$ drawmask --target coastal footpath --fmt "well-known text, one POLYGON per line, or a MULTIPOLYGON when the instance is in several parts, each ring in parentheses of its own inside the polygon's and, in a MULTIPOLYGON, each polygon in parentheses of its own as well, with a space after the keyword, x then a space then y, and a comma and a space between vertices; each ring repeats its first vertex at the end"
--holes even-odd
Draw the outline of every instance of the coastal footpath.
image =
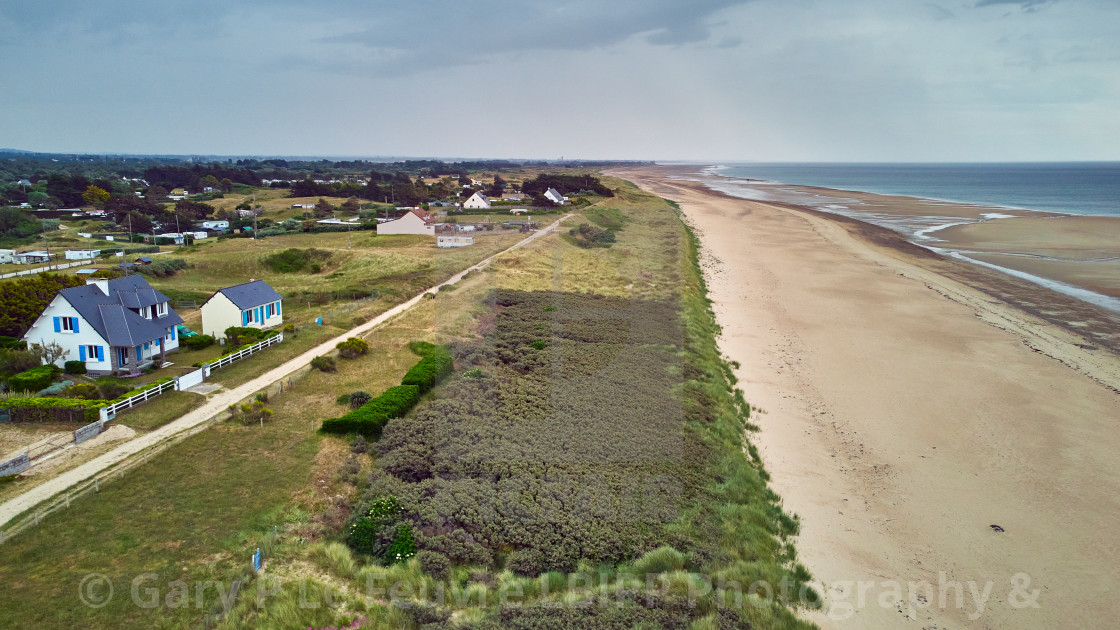
POLYGON ((735 370, 762 430, 755 439, 786 507, 802 518, 799 554, 827 595, 826 606, 808 618, 825 628, 1018 628, 1101 627, 1112 615, 1111 582, 1120 554, 1110 532, 1120 513, 1120 434, 1114 421, 1120 417, 1120 362, 1109 346, 1114 318, 1070 299, 958 261, 947 261, 883 229, 799 207, 735 199, 683 178, 687 170, 657 167, 611 171, 677 203, 701 238, 711 300, 722 330, 721 349, 740 366, 735 370), (1080 313, 1081 330, 1061 326, 1080 313), (1039 308, 1009 306, 1004 296, 1039 308), (1084 343, 1090 332, 1107 343, 1084 343))

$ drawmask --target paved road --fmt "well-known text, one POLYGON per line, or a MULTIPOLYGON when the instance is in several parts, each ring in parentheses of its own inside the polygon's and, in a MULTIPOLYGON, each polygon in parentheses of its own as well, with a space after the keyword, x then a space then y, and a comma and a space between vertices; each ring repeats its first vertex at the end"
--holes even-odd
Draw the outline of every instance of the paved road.
POLYGON ((0 505, 0 527, 18 515, 146 449, 178 433, 191 429, 224 412, 232 404, 239 402, 308 365, 313 358, 333 351, 337 343, 347 338, 367 332, 416 305, 428 293, 441 287, 457 283, 470 271, 480 269, 502 254, 513 250, 556 230, 560 223, 573 215, 569 213, 546 228, 536 232, 503 251, 495 254, 459 273, 442 283, 379 315, 370 321, 340 335, 288 361, 258 377, 234 389, 225 391, 211 398, 205 405, 154 431, 132 440, 90 461, 60 475, 0 505))

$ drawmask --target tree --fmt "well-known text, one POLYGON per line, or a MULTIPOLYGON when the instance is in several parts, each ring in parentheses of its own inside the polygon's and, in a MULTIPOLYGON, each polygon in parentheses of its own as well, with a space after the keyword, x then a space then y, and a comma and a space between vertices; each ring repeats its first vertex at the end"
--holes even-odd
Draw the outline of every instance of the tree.
POLYGON ((204 203, 189 201, 184 199, 177 201, 174 210, 175 214, 190 221, 201 220, 211 215, 215 209, 214 207, 204 203))
POLYGON ((319 198, 315 206, 315 215, 319 217, 330 217, 336 209, 333 205, 323 198, 319 198))
POLYGON ((207 175, 199 179, 199 186, 203 188, 220 189, 222 183, 213 175, 207 175))
POLYGON ((162 203, 168 200, 169 191, 165 188, 157 184, 150 187, 147 192, 147 198, 156 203, 162 203))
POLYGON ((231 192, 233 189, 233 184, 232 180, 227 177, 222 179, 220 183, 222 192, 231 192))
POLYGON ((86 204, 99 208, 103 207, 110 197, 110 193, 106 190, 94 185, 89 185, 83 193, 82 198, 86 204))
POLYGON ((28 194, 28 203, 33 207, 41 207, 48 201, 49 196, 46 192, 34 191, 28 194))
POLYGON ((75 276, 42 273, 31 277, 7 280, 0 284, 0 335, 20 338, 30 327, 56 295, 60 289, 81 286, 84 282, 75 276))
POLYGON ((357 213, 360 208, 360 203, 356 197, 351 196, 341 205, 341 209, 345 212, 352 213, 357 213))
POLYGON ((28 349, 37 356, 43 364, 53 364, 58 360, 66 355, 67 351, 57 342, 51 342, 43 344, 31 344, 28 349))

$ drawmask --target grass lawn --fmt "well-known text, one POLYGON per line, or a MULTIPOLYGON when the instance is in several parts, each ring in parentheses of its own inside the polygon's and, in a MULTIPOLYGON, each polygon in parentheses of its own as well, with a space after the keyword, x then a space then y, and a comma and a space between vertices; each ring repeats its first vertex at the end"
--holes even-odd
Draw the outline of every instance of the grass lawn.
POLYGON ((130 409, 118 413, 113 422, 139 430, 146 431, 158 428, 180 417, 204 402, 205 397, 199 394, 182 391, 170 391, 130 409))

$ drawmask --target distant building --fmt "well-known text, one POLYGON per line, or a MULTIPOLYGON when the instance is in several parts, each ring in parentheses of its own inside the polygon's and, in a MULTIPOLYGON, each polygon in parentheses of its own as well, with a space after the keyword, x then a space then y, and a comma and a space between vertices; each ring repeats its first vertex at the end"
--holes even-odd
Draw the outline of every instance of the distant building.
POLYGON ((14 263, 16 251, 9 249, 0 249, 0 264, 7 264, 14 263))
POLYGON ((201 222, 200 227, 207 230, 225 231, 229 230, 230 226, 229 221, 223 220, 214 220, 210 221, 205 221, 201 222))
POLYGON ((100 250, 66 250, 64 256, 66 260, 87 260, 96 258, 101 254, 100 250))
POLYGON ((282 308, 282 298, 272 287, 262 280, 251 280, 249 282, 220 289, 216 292, 200 307, 203 333, 218 338, 224 336, 226 329, 232 327, 247 327, 265 329, 274 327, 283 323, 282 308))
POLYGON ((377 224, 377 235, 413 234, 422 235, 435 235, 435 225, 434 218, 425 211, 413 208, 399 219, 377 224))
POLYGON ((38 251, 19 252, 15 253, 13 257, 16 264, 39 264, 49 262, 51 255, 45 251, 37 250, 38 251))
POLYGON ((464 209, 487 209, 491 208, 491 204, 487 196, 480 192, 476 192, 462 204, 464 209))
POLYGON ((555 188, 549 188, 544 194, 543 196, 553 202, 559 205, 563 205, 569 199, 561 195, 555 188))
POLYGON ((522 201, 525 197, 525 193, 516 192, 514 193, 502 193, 502 200, 513 201, 522 201))

